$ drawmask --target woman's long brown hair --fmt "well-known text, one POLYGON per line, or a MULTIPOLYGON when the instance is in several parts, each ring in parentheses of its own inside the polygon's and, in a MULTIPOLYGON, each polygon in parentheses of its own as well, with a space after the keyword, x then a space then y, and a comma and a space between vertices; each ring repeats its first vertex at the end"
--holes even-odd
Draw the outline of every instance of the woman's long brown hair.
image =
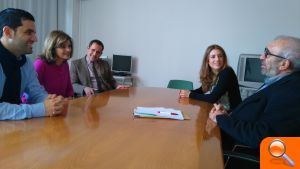
POLYGON ((205 92, 209 91, 214 82, 215 78, 216 80, 214 73, 213 73, 211 68, 208 63, 209 55, 211 51, 215 49, 220 50, 223 56, 223 60, 224 64, 222 68, 220 69, 222 70, 227 67, 228 67, 227 56, 223 48, 220 46, 216 44, 215 44, 208 46, 206 50, 204 55, 200 72, 200 81, 202 84, 202 88, 203 92, 205 92))

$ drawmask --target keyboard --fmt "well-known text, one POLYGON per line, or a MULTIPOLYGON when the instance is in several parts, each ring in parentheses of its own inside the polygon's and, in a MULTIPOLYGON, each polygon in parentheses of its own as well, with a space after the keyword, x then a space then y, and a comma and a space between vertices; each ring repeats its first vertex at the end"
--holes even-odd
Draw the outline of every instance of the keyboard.
POLYGON ((123 72, 113 72, 113 75, 116 76, 126 76, 130 75, 130 74, 123 72))

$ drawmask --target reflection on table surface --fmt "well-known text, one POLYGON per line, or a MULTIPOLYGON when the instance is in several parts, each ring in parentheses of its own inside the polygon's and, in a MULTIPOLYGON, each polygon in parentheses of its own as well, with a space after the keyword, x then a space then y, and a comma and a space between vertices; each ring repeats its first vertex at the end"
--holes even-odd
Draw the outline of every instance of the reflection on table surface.
POLYGON ((220 136, 219 129, 207 122, 208 113, 213 105, 187 98, 181 99, 177 98, 179 90, 161 88, 132 88, 124 90, 115 90, 103 93, 90 97, 83 97, 69 101, 68 109, 64 116, 41 118, 19 121, 0 121, 0 164, 1 168, 34 168, 39 169, 44 168, 63 169, 72 168, 89 169, 93 168, 108 169, 196 169, 201 168, 210 169, 216 169, 223 168, 223 162, 220 141, 220 136), (162 107, 178 109, 192 119, 181 121, 165 119, 133 118, 133 109, 138 106, 153 107, 162 107))

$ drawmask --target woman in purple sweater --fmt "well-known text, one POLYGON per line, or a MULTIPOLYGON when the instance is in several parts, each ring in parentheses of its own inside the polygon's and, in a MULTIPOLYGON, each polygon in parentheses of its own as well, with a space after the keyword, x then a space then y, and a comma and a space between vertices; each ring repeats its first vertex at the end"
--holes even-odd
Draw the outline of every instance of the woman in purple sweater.
POLYGON ((51 94, 55 94, 60 95, 71 98, 74 94, 73 89, 70 78, 69 67, 67 61, 69 59, 72 57, 73 50, 73 43, 71 37, 62 31, 52 31, 46 38, 44 44, 43 53, 35 60, 34 65, 35 69, 37 73, 40 84, 44 86, 46 91, 51 94))

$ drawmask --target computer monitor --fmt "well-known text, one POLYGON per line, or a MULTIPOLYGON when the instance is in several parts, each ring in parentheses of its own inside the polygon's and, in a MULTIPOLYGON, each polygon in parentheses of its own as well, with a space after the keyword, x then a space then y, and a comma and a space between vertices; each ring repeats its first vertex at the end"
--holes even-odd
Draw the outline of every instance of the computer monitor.
POLYGON ((238 68, 237 73, 239 84, 241 87, 245 87, 257 89, 262 85, 266 77, 265 75, 261 74, 261 66, 260 55, 254 54, 241 54, 239 57, 238 68))
POLYGON ((132 70, 132 58, 131 56, 121 55, 113 55, 112 66, 112 71, 115 73, 131 74, 132 70))

